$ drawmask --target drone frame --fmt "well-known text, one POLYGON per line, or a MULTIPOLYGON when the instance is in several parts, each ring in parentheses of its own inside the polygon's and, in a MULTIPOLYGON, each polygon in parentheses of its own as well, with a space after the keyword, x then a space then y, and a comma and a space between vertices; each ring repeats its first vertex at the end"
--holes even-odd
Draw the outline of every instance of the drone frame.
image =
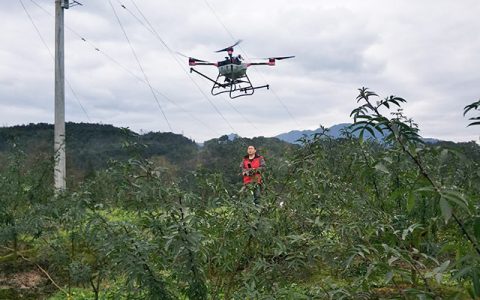
POLYGON ((211 94, 214 96, 225 93, 228 93, 230 98, 233 99, 238 98, 244 96, 249 96, 253 95, 256 89, 264 88, 269 89, 269 84, 265 85, 259 86, 254 87, 251 82, 249 78, 246 74, 239 78, 230 79, 223 75, 219 73, 215 80, 191 67, 189 72, 194 72, 205 78, 213 83, 211 94), (247 85, 244 87, 240 87, 242 83, 247 85), (223 78, 224 83, 218 82, 223 78))

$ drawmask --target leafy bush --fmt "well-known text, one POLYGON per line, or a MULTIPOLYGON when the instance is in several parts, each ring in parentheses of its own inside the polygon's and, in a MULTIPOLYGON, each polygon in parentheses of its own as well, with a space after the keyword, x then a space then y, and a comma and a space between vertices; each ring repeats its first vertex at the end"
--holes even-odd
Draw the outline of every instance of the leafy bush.
MULTIPOLYGON (((476 298, 480 296, 479 270, 480 208, 475 200, 480 196, 479 179, 480 148, 475 143, 430 145, 422 142, 416 123, 404 115, 401 106, 406 100, 392 96, 376 102, 374 93, 363 87, 357 99, 360 106, 352 111, 355 124, 339 139, 330 138, 327 129, 311 138, 305 138, 301 147, 283 148, 284 156, 267 156, 268 168, 264 173, 265 182, 259 203, 255 205, 250 188, 240 190, 239 178, 235 172, 218 174, 217 169, 236 169, 245 145, 252 140, 220 138, 207 143, 199 160, 210 158, 211 165, 202 165, 188 176, 172 179, 172 172, 163 161, 141 155, 145 148, 134 139, 124 143, 131 156, 126 160, 111 160, 108 168, 97 171, 66 193, 54 196, 43 172, 51 167, 26 168, 20 151, 9 159, 9 164, 1 170, 1 188, 7 191, 1 199, 2 241, 10 245, 3 250, 22 252, 22 257, 42 268, 58 291, 51 299, 339 299, 467 297, 476 298), (381 141, 363 139, 365 131, 382 137, 381 141), (354 138, 354 132, 360 132, 360 139, 354 138)), ((277 146, 260 139, 264 153, 277 146)))

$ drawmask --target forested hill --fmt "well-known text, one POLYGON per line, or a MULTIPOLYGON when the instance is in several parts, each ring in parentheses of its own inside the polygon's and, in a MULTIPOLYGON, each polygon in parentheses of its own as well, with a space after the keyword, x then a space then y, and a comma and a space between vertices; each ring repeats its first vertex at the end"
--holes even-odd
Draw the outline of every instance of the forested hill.
MULTIPOLYGON (((169 133, 151 133, 140 135, 126 128, 118 128, 110 125, 79 123, 66 123, 66 135, 67 164, 75 170, 86 171, 104 167, 110 159, 119 160, 138 155, 143 157, 162 156, 167 157, 169 162, 175 163, 186 157, 190 157, 196 153, 197 149, 195 142, 180 135, 169 133), (131 146, 145 144, 147 147, 131 146)), ((0 151, 4 152, 11 150, 13 145, 19 148, 29 156, 53 153, 53 125, 41 123, 1 128, 0 132, 0 151)))
MULTIPOLYGON (((238 138, 231 142, 226 135, 205 142, 203 147, 198 146, 194 141, 178 134, 154 132, 143 134, 136 133, 126 128, 120 128, 110 125, 68 122, 66 126, 67 138, 66 136, 67 167, 69 172, 81 177, 89 173, 106 167, 111 160, 126 160, 139 157, 151 159, 156 164, 181 173, 200 168, 205 168, 213 170, 236 170, 240 159, 244 154, 247 144, 254 143, 265 154, 275 156, 282 156, 297 147, 275 138, 258 138, 250 139, 238 138)), ((53 153, 53 124, 40 123, 0 128, 0 160, 8 154, 14 147, 21 150, 29 157, 35 158, 40 155, 51 157, 53 153)))

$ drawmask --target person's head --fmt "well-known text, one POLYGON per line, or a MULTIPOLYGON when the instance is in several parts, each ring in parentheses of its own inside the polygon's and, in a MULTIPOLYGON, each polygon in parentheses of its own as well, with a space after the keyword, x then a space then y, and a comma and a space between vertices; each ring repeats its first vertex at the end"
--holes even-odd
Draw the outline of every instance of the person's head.
POLYGON ((256 150, 255 146, 251 145, 249 147, 248 145, 247 152, 249 156, 254 155, 255 155, 256 151, 256 150))

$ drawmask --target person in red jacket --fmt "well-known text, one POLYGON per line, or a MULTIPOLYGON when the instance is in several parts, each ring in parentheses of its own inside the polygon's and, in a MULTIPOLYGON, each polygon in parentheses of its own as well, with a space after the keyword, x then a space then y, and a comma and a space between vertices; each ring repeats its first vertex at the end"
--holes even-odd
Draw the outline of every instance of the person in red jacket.
POLYGON ((257 154, 256 148, 251 144, 247 149, 247 155, 245 155, 240 165, 242 172, 244 188, 249 185, 253 185, 254 201, 257 205, 261 189, 262 182, 262 178, 261 174, 266 166, 265 163, 264 157, 257 154))

